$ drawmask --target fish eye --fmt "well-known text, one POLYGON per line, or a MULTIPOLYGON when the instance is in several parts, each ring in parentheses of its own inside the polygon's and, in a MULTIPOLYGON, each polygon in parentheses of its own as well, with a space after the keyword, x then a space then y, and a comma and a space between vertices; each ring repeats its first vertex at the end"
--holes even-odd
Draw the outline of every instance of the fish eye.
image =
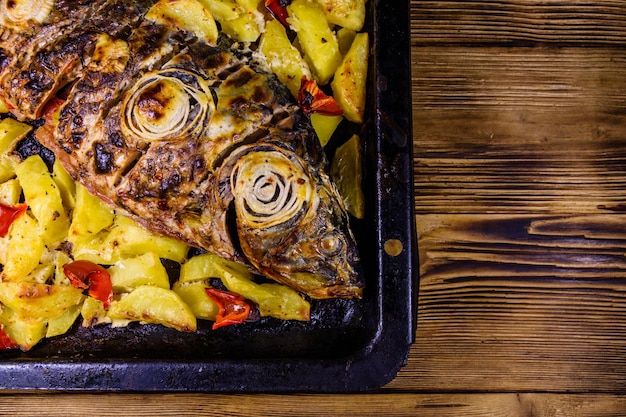
POLYGON ((340 234, 336 232, 332 232, 322 237, 319 244, 319 248, 324 255, 330 256, 335 255, 339 253, 343 250, 345 243, 343 238, 340 234))

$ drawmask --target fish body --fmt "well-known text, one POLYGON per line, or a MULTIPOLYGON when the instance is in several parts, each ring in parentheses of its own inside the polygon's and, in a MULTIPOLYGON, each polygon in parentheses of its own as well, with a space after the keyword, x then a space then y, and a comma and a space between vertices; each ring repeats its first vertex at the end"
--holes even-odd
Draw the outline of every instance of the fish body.
MULTIPOLYGON (((245 264, 257 272, 315 298, 361 297, 363 286, 356 247, 342 200, 324 169, 327 164, 323 150, 309 122, 285 86, 281 85, 250 45, 235 42, 224 35, 209 41, 153 12, 154 1, 88 0, 45 1, 36 15, 14 22, 5 0, 0 8, 0 93, 20 120, 34 120, 48 114, 48 123, 37 131, 37 138, 56 155, 70 175, 98 197, 151 230, 184 241, 190 245, 245 264), (21 47, 11 50, 10 41, 21 47)), ((161 0, 159 6, 173 0, 161 0)))

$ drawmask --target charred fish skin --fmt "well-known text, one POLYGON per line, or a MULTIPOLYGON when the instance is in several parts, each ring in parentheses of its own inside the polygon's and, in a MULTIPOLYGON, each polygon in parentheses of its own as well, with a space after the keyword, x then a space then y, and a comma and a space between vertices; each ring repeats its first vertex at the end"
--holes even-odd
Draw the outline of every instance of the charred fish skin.
POLYGON ((308 119, 294 101, 286 86, 281 85, 250 46, 221 35, 214 45, 165 20, 148 18, 152 1, 133 2, 119 0, 55 1, 46 17, 36 16, 37 27, 56 33, 49 42, 34 40, 37 32, 4 25, 0 34, 30 46, 31 55, 8 57, 0 79, 0 93, 21 118, 38 118, 59 91, 64 91, 56 124, 49 123, 37 132, 39 140, 53 151, 71 176, 109 204, 154 231, 182 240, 188 244, 245 264, 257 272, 315 298, 362 297, 363 283, 356 246, 343 202, 325 171, 327 159, 308 119), (82 11, 83 24, 71 24, 63 13, 72 4, 82 11), (36 86, 17 75, 26 68, 50 82, 36 86))
MULTIPOLYGON (((75 82, 59 112, 58 123, 52 139, 42 134, 42 140, 50 146, 72 176, 82 183, 88 183, 92 192, 103 197, 111 190, 115 188, 145 150, 145 144, 122 133, 120 124, 119 103, 125 91, 146 71, 155 66, 160 66, 178 52, 178 43, 168 39, 178 35, 169 29, 158 25, 142 25, 133 31, 127 40, 117 39, 105 34, 100 34, 94 53, 85 67, 82 76, 75 82)), ((111 197, 104 198, 112 201, 111 197)))
POLYGON ((19 6, 9 7, 16 2, 3 0, 0 7, 3 12, 0 18, 2 25, 2 44, 15 45, 10 55, 6 54, 9 48, 2 48, 6 63, 0 76, 0 83, 4 91, 9 91, 5 98, 12 107, 15 115, 22 120, 38 118, 42 116, 45 103, 60 89, 80 76, 83 66, 90 58, 99 33, 107 33, 112 36, 123 36, 129 33, 138 23, 150 4, 145 1, 129 2, 118 0, 65 0, 54 2, 48 0, 30 8, 31 14, 20 13, 19 6))

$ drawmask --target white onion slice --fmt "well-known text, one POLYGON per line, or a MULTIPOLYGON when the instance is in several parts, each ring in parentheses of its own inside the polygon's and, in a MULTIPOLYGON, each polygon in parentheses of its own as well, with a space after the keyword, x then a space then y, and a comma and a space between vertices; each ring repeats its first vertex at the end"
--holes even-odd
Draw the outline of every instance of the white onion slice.
POLYGON ((299 162, 278 151, 255 151, 243 155, 236 163, 231 176, 231 186, 239 219, 248 226, 254 228, 265 228, 274 226, 290 220, 299 214, 303 209, 308 211, 316 205, 311 201, 315 194, 315 186, 299 162))
POLYGON ((140 79, 127 95, 123 103, 122 130, 124 134, 140 141, 191 140, 198 138, 204 131, 215 106, 209 88, 204 80, 196 74, 191 72, 177 69, 167 69, 160 71, 149 73, 140 79))
POLYGON ((54 0, 0 0, 0 23, 8 27, 21 28, 27 23, 31 22, 42 23, 49 15, 54 5, 54 0))

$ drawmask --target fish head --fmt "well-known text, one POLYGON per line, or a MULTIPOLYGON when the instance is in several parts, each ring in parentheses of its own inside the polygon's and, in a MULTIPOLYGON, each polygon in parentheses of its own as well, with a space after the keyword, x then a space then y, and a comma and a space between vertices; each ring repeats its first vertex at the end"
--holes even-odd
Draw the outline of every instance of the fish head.
POLYGON ((256 144, 241 148, 229 157, 231 168, 227 170, 230 176, 230 189, 232 194, 239 243, 246 258, 262 274, 315 298, 360 298, 362 291, 362 277, 358 270, 358 255, 355 241, 349 230, 347 215, 339 196, 326 174, 307 163, 295 153, 274 144, 256 144))

